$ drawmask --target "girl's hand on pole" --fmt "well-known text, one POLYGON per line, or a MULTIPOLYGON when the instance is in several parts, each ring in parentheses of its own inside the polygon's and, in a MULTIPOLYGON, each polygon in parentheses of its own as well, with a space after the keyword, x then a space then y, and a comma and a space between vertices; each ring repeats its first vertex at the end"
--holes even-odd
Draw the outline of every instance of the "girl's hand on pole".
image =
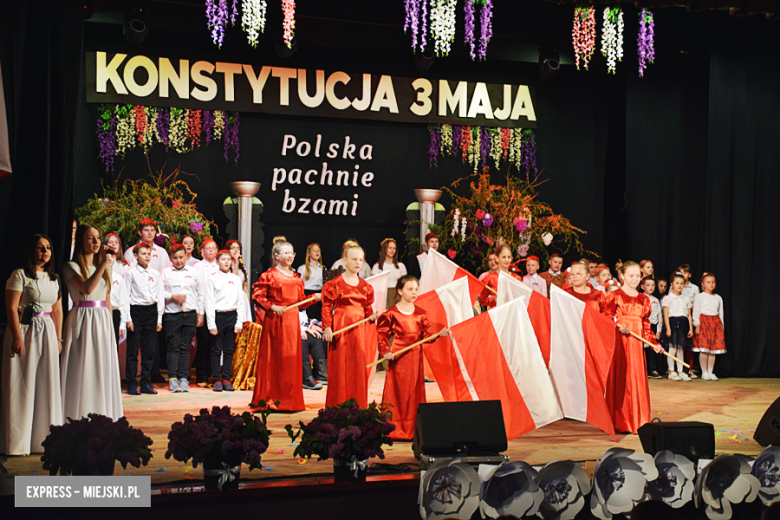
POLYGON ((284 309, 286 309, 282 306, 277 305, 273 305, 270 307, 270 311, 277 315, 280 315, 284 313, 284 309))
POLYGON ((449 329, 445 327, 439 333, 439 335, 440 337, 444 337, 448 335, 449 333, 449 329))
POLYGON ((332 329, 329 327, 324 330, 323 335, 323 340, 330 343, 333 337, 333 333, 332 329))
POLYGON ((619 328, 620 332, 624 335, 628 335, 630 334, 630 330, 626 327, 621 325, 619 328))
POLYGON ((654 345, 653 348, 654 351, 659 354, 663 353, 664 351, 663 347, 659 345, 654 345))
POLYGON ((377 312, 376 311, 369 319, 369 321, 374 322, 377 320, 380 314, 377 312))
POLYGON ((385 360, 392 361, 394 358, 394 354, 391 352, 387 352, 389 353, 385 353, 383 356, 385 360))

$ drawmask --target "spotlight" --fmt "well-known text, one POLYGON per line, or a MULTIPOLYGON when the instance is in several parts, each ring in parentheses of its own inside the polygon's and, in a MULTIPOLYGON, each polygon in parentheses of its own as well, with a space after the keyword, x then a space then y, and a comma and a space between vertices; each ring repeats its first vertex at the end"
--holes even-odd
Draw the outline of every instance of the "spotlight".
POLYGON ((124 35, 129 43, 133 45, 138 45, 142 44, 149 34, 148 26, 145 21, 137 17, 126 16, 123 28, 124 35))
POLYGON ((553 47, 548 45, 539 49, 539 63, 540 77, 545 80, 549 80, 556 76, 559 71, 560 61, 560 57, 558 51, 553 47))
POLYGON ((90 20, 94 15, 94 8, 91 1, 85 1, 79 5, 81 5, 81 9, 82 15, 84 20, 90 20))
POLYGON ((287 59, 291 57, 297 50, 297 38, 293 36, 290 47, 282 40, 277 41, 275 45, 276 53, 280 58, 287 59))
POLYGON ((418 70, 428 70, 435 61, 435 56, 433 52, 430 48, 425 48, 421 53, 415 53, 414 57, 415 65, 418 70))

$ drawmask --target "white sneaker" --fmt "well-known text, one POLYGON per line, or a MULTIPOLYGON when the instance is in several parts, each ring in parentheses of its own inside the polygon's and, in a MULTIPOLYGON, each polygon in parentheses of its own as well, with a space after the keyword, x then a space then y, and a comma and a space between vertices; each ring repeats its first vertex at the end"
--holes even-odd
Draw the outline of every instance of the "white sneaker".
POLYGON ((714 373, 710 374, 709 373, 710 380, 715 381, 719 379, 714 375, 714 373))
POLYGON ((697 379, 698 377, 698 376, 694 371, 690 371, 689 374, 690 379, 697 379))
POLYGON ((686 372, 681 372, 679 375, 680 380, 685 381, 691 381, 691 379, 688 374, 684 373, 686 372))
POLYGON ((681 378, 676 372, 672 371, 670 371, 668 377, 669 380, 678 381, 682 380, 681 379, 681 378))
POLYGON ((706 381, 707 380, 711 380, 710 374, 706 372, 703 372, 702 375, 701 379, 706 381))

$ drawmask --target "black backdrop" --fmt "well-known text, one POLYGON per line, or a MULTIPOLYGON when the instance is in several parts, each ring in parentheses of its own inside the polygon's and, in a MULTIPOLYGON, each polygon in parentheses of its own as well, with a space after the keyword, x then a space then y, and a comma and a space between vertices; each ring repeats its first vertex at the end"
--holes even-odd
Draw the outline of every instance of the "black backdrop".
MULTIPOLYGON (((608 260, 650 258, 664 275, 684 261, 693 265, 695 283, 703 270, 716 272, 726 305, 727 353, 718 364, 725 375, 776 377, 780 374, 780 357, 772 335, 771 282, 778 250, 774 227, 778 219, 778 100, 780 73, 778 59, 760 48, 777 28, 763 20, 730 18, 724 13, 687 15, 676 9, 657 13, 658 57, 644 80, 636 79, 631 44, 617 77, 606 76, 602 59, 597 57, 590 72, 577 72, 565 65, 554 81, 541 82, 533 64, 499 62, 476 64, 457 58, 439 60, 426 76, 536 85, 538 162, 548 180, 539 196, 588 232, 583 241, 587 248, 601 253, 608 260)), ((376 262, 379 241, 387 236, 403 237, 404 210, 416 187, 439 187, 469 173, 469 168, 452 159, 441 160, 437 170, 427 168, 427 131, 424 126, 322 119, 289 118, 242 114, 239 164, 225 163, 219 144, 181 156, 154 149, 150 157, 155 170, 167 160, 169 169, 178 164, 189 173, 203 212, 214 218, 225 241, 222 202, 230 193, 228 181, 254 179, 262 183, 266 245, 275 234, 285 234, 301 253, 309 241, 321 241, 328 262, 335 260, 340 242, 353 235, 366 246, 369 261, 376 262), (280 155, 282 138, 287 132, 310 142, 320 132, 325 142, 337 142, 350 135, 353 142, 373 144, 373 160, 335 164, 375 173, 373 187, 309 190, 304 186, 283 185, 271 192, 273 167, 321 168, 321 160, 280 155), (285 187, 295 196, 351 200, 353 192, 359 194, 358 218, 286 215, 280 211, 285 187)), ((11 106, 14 176, 0 180, 3 206, 11 209, 0 221, 3 245, 13 249, 25 235, 44 229, 54 236, 59 251, 65 251, 71 210, 99 190, 103 176, 94 136, 95 109, 84 102, 83 69, 79 75, 82 24, 57 12, 59 3, 39 2, 49 11, 37 11, 35 19, 17 8, 0 47, 6 92, 11 106), (63 18, 49 41, 34 39, 42 13, 63 18), (41 88, 40 77, 50 77, 56 89, 41 88), (50 121, 46 133, 40 121, 50 121)), ((349 52, 301 51, 288 63, 266 52, 253 61, 407 75, 416 74, 409 60, 352 48, 349 52)), ((105 27, 87 23, 83 48, 114 50, 128 47, 105 27)), ((158 52, 191 51, 219 56, 208 42, 188 41, 181 44, 147 42, 158 52)), ((124 178, 141 178, 148 172, 142 152, 135 151, 119 164, 124 178)), ((562 16, 559 25, 565 32, 570 24, 570 8, 544 6, 545 12, 562 16)), ((15 266, 13 255, 3 257, 3 274, 15 266)), ((236 58, 247 51, 234 46, 236 58)))

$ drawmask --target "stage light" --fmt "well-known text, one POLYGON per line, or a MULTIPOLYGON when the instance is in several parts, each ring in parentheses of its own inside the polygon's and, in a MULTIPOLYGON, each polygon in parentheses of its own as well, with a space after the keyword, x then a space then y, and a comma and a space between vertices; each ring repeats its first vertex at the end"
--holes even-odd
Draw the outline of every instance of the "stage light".
POLYGON ((545 80, 552 79, 558 73, 560 64, 560 56, 557 50, 553 47, 548 45, 539 49, 539 63, 540 77, 545 80))
POLYGON ((283 41, 277 41, 275 45, 277 55, 281 58, 286 59, 290 58, 297 50, 297 37, 292 37, 291 44, 289 48, 283 41))
POLYGON ((133 45, 138 45, 142 44, 149 34, 148 26, 144 20, 137 16, 140 12, 140 9, 138 13, 132 13, 136 16, 126 16, 123 28, 124 35, 129 43, 133 45))
POLYGON ((89 20, 93 17, 94 13, 94 8, 91 2, 85 2, 81 5, 81 9, 82 15, 84 20, 89 20))
POLYGON ((430 48, 425 48, 421 53, 415 53, 414 57, 415 65, 418 70, 428 70, 435 61, 435 56, 433 52, 430 48))

